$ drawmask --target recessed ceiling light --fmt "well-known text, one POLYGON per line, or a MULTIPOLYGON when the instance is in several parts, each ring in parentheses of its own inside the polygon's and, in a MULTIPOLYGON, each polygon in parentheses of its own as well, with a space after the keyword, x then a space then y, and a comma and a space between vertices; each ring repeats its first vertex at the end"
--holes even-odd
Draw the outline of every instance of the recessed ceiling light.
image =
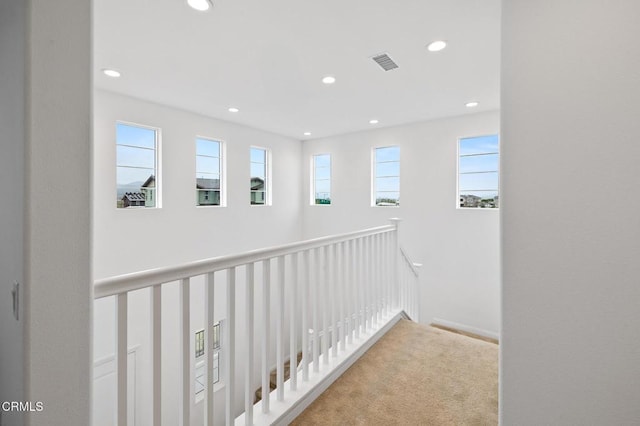
POLYGON ((311 134, 311 132, 304 132, 304 136, 310 136, 311 134))
POLYGON ((331 84, 335 83, 336 80, 335 77, 331 76, 325 76, 322 80, 323 83, 329 85, 327 84, 331 84))
POLYGON ((234 107, 230 107, 229 109, 228 107, 228 111, 234 113, 240 112, 239 111, 239 109, 234 107))
POLYGON ((476 101, 470 101, 472 102, 468 102, 464 105, 468 108, 473 108, 478 106, 480 104, 476 101))
POLYGON ((378 124, 379 122, 379 120, 375 119, 373 119, 368 122, 371 124, 378 124))
POLYGON ((188 5, 194 9, 198 11, 205 11, 211 8, 212 6, 210 0, 187 0, 188 5))
POLYGON ((440 40, 430 43, 427 47, 427 49, 432 52, 435 52, 443 50, 446 46, 448 44, 444 41, 440 40))
POLYGON ((121 76, 121 74, 119 71, 111 69, 103 69, 102 72, 106 75, 110 77, 116 78, 121 76))

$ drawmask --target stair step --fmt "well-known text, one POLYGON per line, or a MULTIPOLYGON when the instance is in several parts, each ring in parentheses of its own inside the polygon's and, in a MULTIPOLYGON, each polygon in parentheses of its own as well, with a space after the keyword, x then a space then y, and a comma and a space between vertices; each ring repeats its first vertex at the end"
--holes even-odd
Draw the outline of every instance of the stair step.
MULTIPOLYGON (((270 372, 270 391, 277 389, 277 369, 275 369, 270 372)), ((290 362, 291 361, 287 360, 284 365, 284 382, 290 378, 290 362)), ((262 386, 255 391, 254 404, 258 402, 262 399, 262 386)), ((297 364, 298 366, 302 358, 302 352, 297 353, 297 364)))

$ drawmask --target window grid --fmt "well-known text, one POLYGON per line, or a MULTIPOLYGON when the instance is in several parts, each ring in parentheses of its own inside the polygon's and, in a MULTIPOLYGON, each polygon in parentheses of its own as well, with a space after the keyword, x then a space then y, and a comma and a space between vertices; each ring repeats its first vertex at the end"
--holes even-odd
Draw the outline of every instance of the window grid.
POLYGON ((400 206, 400 150, 399 146, 389 146, 374 148, 373 156, 374 180, 373 178, 372 206, 400 206))
POLYGON ((458 208, 499 208, 499 154, 498 135, 490 135, 459 139, 458 148, 458 208))
POLYGON ((123 208, 140 207, 153 208, 158 207, 157 198, 158 143, 159 139, 159 129, 152 127, 122 122, 116 122, 116 208, 123 208))
POLYGON ((268 150, 263 148, 251 147, 250 150, 250 201, 251 205, 269 205, 269 177, 268 150))
POLYGON ((317 154, 313 156, 313 177, 312 184, 311 205, 331 205, 331 154, 317 154))
POLYGON ((223 190, 222 174, 223 170, 222 157, 223 143, 217 140, 200 137, 196 138, 196 205, 201 206, 217 206, 224 205, 223 198, 224 197, 223 190))

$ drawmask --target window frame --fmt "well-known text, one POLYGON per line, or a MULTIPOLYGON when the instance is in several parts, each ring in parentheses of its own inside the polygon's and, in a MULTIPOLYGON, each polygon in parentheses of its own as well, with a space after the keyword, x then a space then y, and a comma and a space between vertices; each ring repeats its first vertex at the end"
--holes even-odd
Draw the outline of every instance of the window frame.
POLYGON ((198 192, 201 191, 196 188, 196 202, 195 204, 196 208, 219 208, 227 206, 226 175, 226 143, 223 139, 200 135, 196 135, 194 140, 195 144, 195 172, 196 186, 198 176, 197 160, 199 156, 211 158, 216 158, 214 157, 199 155, 197 147, 198 140, 201 140, 218 143, 219 147, 219 155, 218 159, 219 165, 219 185, 220 197, 219 204, 198 204, 198 192))
MULTIPOLYGON (((401 146, 398 144, 393 145, 373 146, 371 152, 371 207, 398 208, 400 207, 401 179, 401 146), (385 161, 380 163, 398 163, 398 175, 386 176, 384 177, 397 177, 398 181, 398 202, 394 205, 380 205, 376 203, 377 197, 377 175, 378 163, 376 154, 378 149, 391 148, 398 148, 398 161, 385 161)), ((389 192, 397 192, 395 191, 386 191, 389 192)))
MULTIPOLYGON (((194 356, 194 365, 193 388, 195 400, 196 403, 203 400, 206 388, 206 375, 207 371, 206 366, 206 352, 207 346, 205 337, 204 350, 201 356, 194 356), (202 390, 196 390, 198 379, 202 379, 202 390), (204 368, 204 372, 202 375, 198 375, 198 369, 204 368)), ((214 393, 223 388, 224 384, 221 373, 222 364, 221 366, 223 339, 223 326, 224 320, 219 320, 213 324, 214 332, 215 337, 217 327, 218 333, 217 347, 214 340, 210 349, 214 351, 213 356, 214 362, 215 364, 211 370, 212 374, 214 370, 218 370, 218 379, 213 381, 214 387, 214 393)), ((205 329, 200 329, 195 332, 195 336, 198 336, 198 333, 202 333, 206 336, 205 329)))
POLYGON ((253 178, 251 171, 251 164, 263 164, 259 163, 253 162, 251 158, 251 151, 254 149, 261 150, 265 153, 264 157, 265 161, 264 166, 265 179, 264 188, 264 203, 260 204, 251 202, 251 195, 253 192, 250 184, 250 206, 255 207, 263 207, 272 205, 272 187, 271 183, 272 179, 272 159, 271 150, 265 147, 254 145, 249 146, 249 179, 253 178))
POLYGON ((333 170, 332 163, 332 157, 331 153, 317 153, 311 155, 310 161, 311 163, 310 167, 311 171, 310 180, 310 205, 315 206, 321 206, 325 207, 333 205, 332 195, 331 197, 332 189, 332 174, 333 170), (321 179, 329 182, 329 203, 317 203, 316 192, 316 187, 318 179, 316 177, 316 157, 321 156, 329 156, 329 179, 321 179))
MULTIPOLYGON (((500 147, 500 135, 497 131, 496 133, 487 133, 459 137, 457 138, 456 175, 456 210, 472 210, 495 211, 499 211, 500 207, 500 203, 499 199, 500 195, 500 182, 501 178, 500 161, 501 152, 500 147), (487 155, 497 155, 498 159, 497 170, 493 171, 471 172, 467 172, 463 174, 497 173, 497 186, 496 191, 498 199, 498 207, 466 207, 460 206, 461 191, 460 190, 460 158, 462 157, 460 153, 460 141, 467 139, 485 138, 488 137, 496 137, 498 146, 497 152, 486 152, 464 155, 464 157, 487 155)), ((475 190, 478 191, 494 191, 491 189, 487 189, 485 190, 475 190)))
POLYGON ((139 210, 162 209, 162 172, 161 167, 162 161, 162 128, 157 126, 147 125, 131 121, 121 120, 115 120, 114 132, 115 150, 115 189, 116 195, 118 190, 118 167, 128 167, 126 166, 119 166, 118 161, 117 146, 123 146, 133 148, 149 150, 149 148, 140 147, 124 144, 118 144, 117 131, 119 124, 131 127, 136 127, 154 131, 155 136, 154 151, 154 170, 155 188, 154 192, 155 196, 155 204, 153 207, 141 206, 119 207, 117 202, 121 200, 117 198, 116 210, 120 211, 135 210, 139 210))

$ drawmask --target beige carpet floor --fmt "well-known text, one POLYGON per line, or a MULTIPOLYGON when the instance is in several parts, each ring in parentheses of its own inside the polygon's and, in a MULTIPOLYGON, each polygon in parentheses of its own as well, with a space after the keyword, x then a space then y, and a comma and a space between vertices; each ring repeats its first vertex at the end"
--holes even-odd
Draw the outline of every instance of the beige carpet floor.
POLYGON ((491 425, 498 425, 498 348, 496 344, 407 321, 402 319, 297 418, 292 425, 491 425))

